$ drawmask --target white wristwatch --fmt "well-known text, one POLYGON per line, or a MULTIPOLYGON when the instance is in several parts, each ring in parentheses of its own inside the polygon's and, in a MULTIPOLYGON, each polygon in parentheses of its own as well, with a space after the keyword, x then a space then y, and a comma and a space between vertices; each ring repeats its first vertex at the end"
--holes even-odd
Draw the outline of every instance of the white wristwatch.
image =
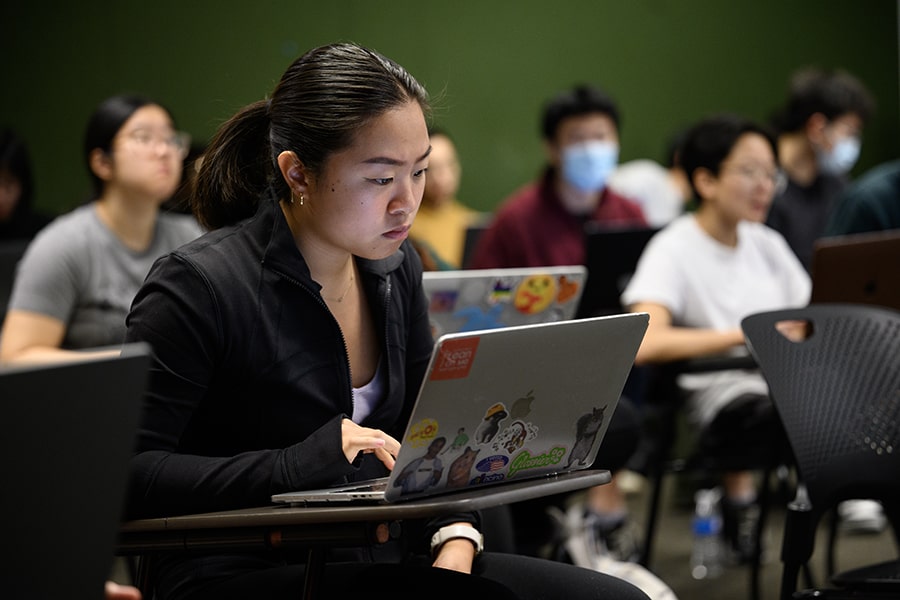
POLYGON ((463 538, 469 540, 474 544, 476 551, 476 556, 482 553, 483 549, 483 534, 472 526, 464 525, 449 525, 441 528, 431 537, 431 550, 432 556, 436 555, 444 543, 452 539, 463 538))

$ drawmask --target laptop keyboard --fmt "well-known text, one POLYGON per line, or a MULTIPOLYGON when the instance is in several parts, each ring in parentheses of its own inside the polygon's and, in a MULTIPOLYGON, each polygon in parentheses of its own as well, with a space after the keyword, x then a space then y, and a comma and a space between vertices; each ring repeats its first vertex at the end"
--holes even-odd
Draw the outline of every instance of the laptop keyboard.
POLYGON ((362 481, 356 487, 349 483, 347 487, 342 487, 340 491, 349 492, 362 492, 366 491, 383 492, 387 489, 388 477, 380 478, 362 481))

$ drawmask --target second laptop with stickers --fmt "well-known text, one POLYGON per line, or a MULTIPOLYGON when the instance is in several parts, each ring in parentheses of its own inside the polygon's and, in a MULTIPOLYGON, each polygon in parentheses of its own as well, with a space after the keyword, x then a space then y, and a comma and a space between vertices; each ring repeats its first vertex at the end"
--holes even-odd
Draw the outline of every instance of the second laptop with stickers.
POLYGON ((435 339, 442 334, 565 320, 574 318, 587 278, 587 270, 583 265, 568 266, 508 268, 447 271, 431 271, 423 273, 423 286, 429 305, 429 314, 435 339))
POLYGON ((647 314, 638 313, 442 335, 437 341, 393 470, 388 478, 334 488, 278 494, 272 497, 273 502, 300 504, 362 500, 394 502, 584 469, 593 464, 649 321, 647 314))

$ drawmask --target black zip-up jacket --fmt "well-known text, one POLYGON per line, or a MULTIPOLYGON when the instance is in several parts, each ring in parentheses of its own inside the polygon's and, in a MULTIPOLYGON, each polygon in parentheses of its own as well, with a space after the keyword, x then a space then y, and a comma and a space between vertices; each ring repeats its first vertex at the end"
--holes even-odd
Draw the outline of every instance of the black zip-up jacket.
MULTIPOLYGON (((274 493, 317 487, 387 474, 372 454, 350 465, 341 448, 340 419, 352 414, 352 386, 347 351, 338 325, 322 299, 275 199, 263 198, 256 215, 236 225, 215 230, 157 261, 136 297, 127 321, 127 342, 144 341, 152 346, 154 357, 131 474, 127 511, 130 518, 225 510, 266 505, 274 493)), ((380 339, 381 357, 388 376, 384 399, 363 423, 401 439, 430 356, 432 343, 418 257, 408 241, 391 257, 378 261, 356 260, 380 339)))

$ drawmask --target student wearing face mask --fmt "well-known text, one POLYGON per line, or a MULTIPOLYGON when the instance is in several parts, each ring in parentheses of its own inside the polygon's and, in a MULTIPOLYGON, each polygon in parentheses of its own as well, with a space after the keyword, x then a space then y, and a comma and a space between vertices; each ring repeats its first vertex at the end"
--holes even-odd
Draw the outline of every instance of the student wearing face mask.
MULTIPOLYGON (((618 164, 619 144, 619 114, 615 104, 602 90, 587 86, 577 86, 554 97, 545 107, 541 126, 548 163, 541 178, 516 192, 500 206, 489 226, 481 236, 472 257, 471 268, 498 268, 585 264, 584 226, 591 221, 622 227, 641 227, 647 225, 640 205, 613 192, 605 185, 618 164)), ((583 508, 584 528, 590 528, 595 554, 621 561, 636 561, 639 553, 640 536, 635 523, 628 515, 624 495, 618 485, 617 472, 624 467, 636 449, 640 434, 639 417, 632 403, 624 396, 619 403, 602 444, 596 468, 609 469, 614 475, 612 482, 589 490, 583 508)), ((547 508, 545 500, 513 504, 514 520, 519 523, 529 523, 529 527, 516 529, 520 551, 527 553, 547 542, 535 534, 547 508)))
POLYGON ((619 152, 619 113, 613 101, 599 89, 587 86, 578 86, 558 95, 545 106, 542 122, 542 132, 547 159, 547 165, 541 178, 517 191, 498 208, 489 227, 481 236, 472 258, 471 268, 516 267, 585 264, 584 225, 591 220, 617 226, 645 226, 646 221, 639 205, 611 191, 605 184, 617 165, 619 152))
POLYGON ((776 196, 767 218, 767 224, 781 233, 806 268, 810 268, 814 242, 823 234, 837 198, 847 186, 849 173, 859 157, 863 127, 875 105, 868 90, 858 79, 846 72, 815 69, 803 69, 792 76, 788 100, 772 123, 778 134, 778 148, 782 167, 788 179, 787 186, 776 196))

